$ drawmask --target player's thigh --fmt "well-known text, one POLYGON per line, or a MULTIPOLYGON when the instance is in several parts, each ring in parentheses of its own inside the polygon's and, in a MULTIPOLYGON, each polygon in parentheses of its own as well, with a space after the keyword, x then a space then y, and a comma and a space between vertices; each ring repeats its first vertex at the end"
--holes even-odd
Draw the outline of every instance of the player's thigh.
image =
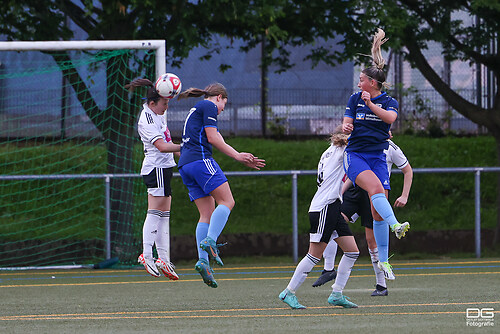
POLYGON ((359 250, 355 241, 354 237, 352 235, 350 236, 340 236, 337 238, 335 240, 340 248, 345 252, 359 252, 359 250))
POLYGON ((231 210, 232 210, 235 204, 235 202, 228 182, 226 181, 210 193, 212 197, 214 197, 216 201, 219 206, 221 204, 226 206, 231 210))
POLYGON ((171 196, 165 197, 167 196, 153 196, 150 194, 148 194, 148 209, 152 209, 164 211, 169 211, 171 207, 171 196))

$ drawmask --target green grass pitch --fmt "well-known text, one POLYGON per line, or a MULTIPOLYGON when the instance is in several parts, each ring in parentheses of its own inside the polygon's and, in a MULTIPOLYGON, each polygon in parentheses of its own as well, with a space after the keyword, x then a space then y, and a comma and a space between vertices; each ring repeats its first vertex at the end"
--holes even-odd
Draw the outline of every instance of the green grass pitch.
POLYGON ((295 268, 292 263, 270 262, 231 265, 229 258, 225 267, 215 269, 215 276, 219 284, 217 289, 207 287, 189 263, 178 267, 179 281, 169 281, 166 277, 154 278, 138 267, 127 269, 83 270, 50 270, 0 272, 0 293, 2 297, 0 312, 0 326, 2 333, 205 333, 324 333, 328 332, 377 333, 467 333, 481 330, 485 333, 500 332, 500 258, 468 259, 445 259, 393 261, 396 280, 388 283, 389 295, 385 297, 370 297, 374 283, 374 274, 368 258, 361 258, 355 265, 344 293, 360 306, 357 310, 330 306, 326 301, 331 291, 330 284, 315 288, 310 287, 321 271, 322 263, 318 264, 297 292, 298 300, 308 308, 304 310, 292 310, 278 299, 278 295, 286 286, 295 268), (493 317, 488 328, 473 328, 467 325, 466 312, 468 308, 493 309, 493 317))

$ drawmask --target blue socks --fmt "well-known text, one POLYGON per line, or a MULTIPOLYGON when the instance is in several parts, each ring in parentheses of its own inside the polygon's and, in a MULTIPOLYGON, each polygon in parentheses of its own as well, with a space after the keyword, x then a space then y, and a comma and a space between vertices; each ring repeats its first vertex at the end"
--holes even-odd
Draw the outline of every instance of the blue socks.
POLYGON ((378 193, 371 196, 371 199, 373 206, 378 213, 383 219, 385 222, 391 226, 397 223, 398 223, 391 206, 384 193, 378 193))
POLYGON ((209 258, 208 257, 208 253, 200 248, 200 244, 207 236, 209 225, 208 223, 200 222, 197 224, 196 231, 196 239, 198 255, 199 259, 205 259, 208 263, 209 258))
POLYGON ((373 228, 375 240, 377 244, 379 259, 380 262, 384 262, 388 261, 389 236, 389 225, 383 221, 379 221, 373 220, 373 228))
POLYGON ((211 238, 215 241, 217 241, 218 236, 222 233, 231 211, 227 206, 223 205, 218 205, 213 212, 211 216, 208 230, 208 234, 207 236, 211 238))

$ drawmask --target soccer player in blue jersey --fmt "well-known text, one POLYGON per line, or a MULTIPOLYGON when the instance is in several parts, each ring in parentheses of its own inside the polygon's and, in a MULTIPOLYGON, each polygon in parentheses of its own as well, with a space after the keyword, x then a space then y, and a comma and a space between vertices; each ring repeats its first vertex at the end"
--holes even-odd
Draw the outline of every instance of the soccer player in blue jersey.
POLYGON ((374 219, 373 226, 375 239, 379 249, 379 268, 384 271, 386 279, 393 280, 395 279, 391 266, 388 261, 388 232, 389 226, 400 240, 410 228, 409 222, 399 223, 387 198, 388 191, 390 187, 389 176, 384 150, 388 148, 389 131, 392 124, 398 116, 398 102, 382 90, 385 85, 386 76, 383 70, 385 63, 380 50, 381 45, 386 42, 384 30, 378 29, 374 37, 371 51, 374 65, 363 70, 360 74, 358 85, 361 91, 354 94, 349 99, 343 121, 343 132, 350 135, 344 155, 344 168, 349 179, 355 184, 367 191, 370 197, 372 214, 374 219))
POLYGON ((200 215, 199 221, 196 229, 196 238, 199 260, 195 266, 195 270, 200 273, 205 284, 214 288, 218 286, 213 276, 213 271, 209 264, 209 254, 218 265, 223 265, 216 242, 224 227, 231 211, 235 204, 227 179, 218 164, 212 157, 212 146, 228 156, 242 163, 247 166, 258 170, 265 165, 265 160, 259 158, 250 153, 239 152, 225 142, 217 127, 217 117, 224 109, 228 99, 227 91, 221 83, 212 83, 204 89, 190 88, 179 94, 178 99, 204 96, 204 100, 200 101, 189 111, 184 124, 181 147, 181 155, 177 165, 183 181, 189 192, 190 199, 195 202, 200 215))

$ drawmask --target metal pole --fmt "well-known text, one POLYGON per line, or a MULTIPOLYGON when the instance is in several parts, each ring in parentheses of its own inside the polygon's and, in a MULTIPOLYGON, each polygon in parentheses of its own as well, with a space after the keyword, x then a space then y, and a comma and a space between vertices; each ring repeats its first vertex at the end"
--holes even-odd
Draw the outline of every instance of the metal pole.
POLYGON ((476 258, 481 258, 481 228, 480 205, 480 177, 481 171, 476 169, 475 176, 475 248, 476 258))
POLYGON ((111 257, 111 243, 110 238, 111 240, 110 231, 110 178, 111 180, 110 175, 106 175, 105 178, 105 235, 106 255, 106 259, 110 259, 111 257))
POLYGON ((297 213, 298 209, 297 196, 297 180, 298 176, 296 171, 292 171, 292 217, 293 233, 292 237, 293 241, 293 259, 294 263, 298 263, 298 218, 297 213))

